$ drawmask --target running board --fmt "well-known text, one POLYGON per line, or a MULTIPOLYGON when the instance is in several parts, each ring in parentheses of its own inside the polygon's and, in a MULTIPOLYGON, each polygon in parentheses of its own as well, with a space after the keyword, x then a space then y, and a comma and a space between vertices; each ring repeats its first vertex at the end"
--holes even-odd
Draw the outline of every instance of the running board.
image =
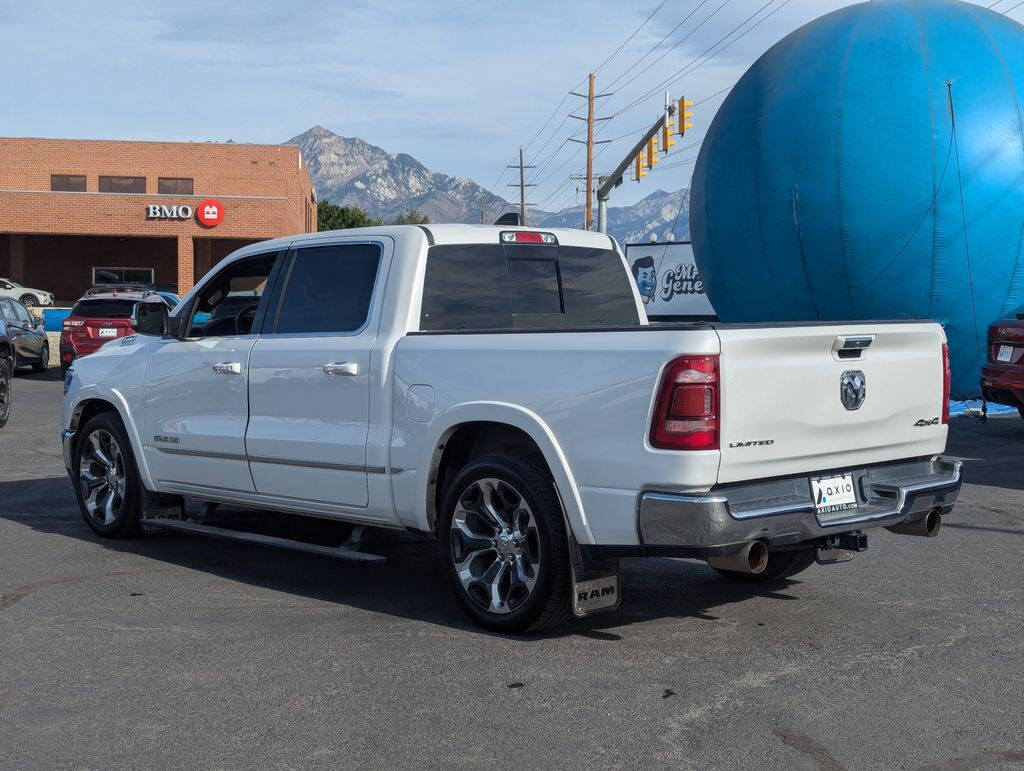
POLYGON ((345 544, 335 547, 325 546, 289 539, 255 533, 239 531, 176 519, 157 517, 146 517, 145 524, 158 528, 209 536, 222 539, 275 547, 327 556, 339 559, 363 562, 386 562, 386 557, 362 552, 357 550, 362 539, 361 535, 349 539, 345 544), (348 545, 354 543, 355 547, 348 545))

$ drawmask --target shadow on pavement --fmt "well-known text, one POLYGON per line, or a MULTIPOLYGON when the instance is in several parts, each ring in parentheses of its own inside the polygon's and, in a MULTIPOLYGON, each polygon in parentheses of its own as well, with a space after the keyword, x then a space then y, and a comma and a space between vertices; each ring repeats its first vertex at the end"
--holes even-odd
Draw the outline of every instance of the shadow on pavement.
POLYGON ((970 416, 955 418, 950 428, 947 454, 965 458, 964 481, 969 484, 975 484, 1011 490, 1024 490, 1024 466, 1021 462, 1024 457, 1024 421, 1016 414, 991 417, 983 423, 970 416))
POLYGON ((20 380, 40 381, 63 380, 59 366, 50 366, 45 372, 37 373, 28 368, 19 368, 15 373, 15 379, 20 380))
MULTIPOLYGON (((124 541, 97 538, 81 519, 69 480, 63 477, 0 482, 0 518, 22 524, 41 534, 80 539, 115 552, 135 554, 167 564, 281 592, 488 635, 464 616, 448 586, 434 539, 414 533, 379 530, 372 533, 364 550, 386 556, 388 561, 379 565, 348 562, 325 557, 196 536, 162 533, 124 541)), ((798 580, 761 587, 725 581, 703 563, 664 559, 624 560, 623 565, 623 604, 617 612, 576 620, 535 638, 578 634, 601 640, 618 640, 619 635, 607 630, 661 618, 695 618, 711 622, 717 620, 715 609, 758 596, 781 600, 798 600, 785 589, 799 584, 798 580)), ((334 545, 344 540, 352 526, 322 520, 239 509, 221 509, 214 515, 218 524, 240 526, 244 522, 246 529, 334 545)), ((190 512, 199 512, 199 505, 189 505, 190 512)))

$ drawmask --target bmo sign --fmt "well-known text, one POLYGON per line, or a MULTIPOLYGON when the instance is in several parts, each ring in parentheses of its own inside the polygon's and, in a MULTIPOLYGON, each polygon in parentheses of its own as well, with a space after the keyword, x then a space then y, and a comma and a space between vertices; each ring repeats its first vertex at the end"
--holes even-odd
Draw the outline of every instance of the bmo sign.
POLYGON ((224 216, 224 209, 222 204, 216 199, 209 198, 202 201, 194 208, 189 204, 169 205, 152 204, 146 206, 146 220, 172 220, 185 221, 190 219, 194 216, 199 223, 205 227, 211 228, 220 224, 224 216))

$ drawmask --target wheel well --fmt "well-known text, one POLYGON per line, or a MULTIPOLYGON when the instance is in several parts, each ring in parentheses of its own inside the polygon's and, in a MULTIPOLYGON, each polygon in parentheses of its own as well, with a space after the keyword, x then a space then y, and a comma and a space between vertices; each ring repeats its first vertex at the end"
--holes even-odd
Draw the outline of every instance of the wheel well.
POLYGON ((514 455, 530 459, 543 471, 550 476, 550 470, 540 448, 529 434, 515 426, 494 422, 469 422, 454 427, 447 432, 436 448, 429 478, 427 519, 436 531, 438 512, 448 485, 461 469, 473 458, 491 454, 501 454, 514 455))
POLYGON ((86 399, 77 406, 71 421, 70 429, 75 430, 96 415, 107 412, 111 412, 119 415, 115 406, 111 403, 101 399, 86 399))

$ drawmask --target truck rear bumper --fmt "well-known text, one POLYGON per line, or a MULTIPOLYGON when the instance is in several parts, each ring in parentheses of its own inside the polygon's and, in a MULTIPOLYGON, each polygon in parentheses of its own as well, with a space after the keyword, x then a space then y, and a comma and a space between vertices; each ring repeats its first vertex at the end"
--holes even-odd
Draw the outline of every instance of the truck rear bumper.
MULTIPOLYGON (((852 474, 857 500, 856 508, 824 514, 816 513, 809 480, 813 475, 723 486, 705 494, 691 495, 648 491, 640 494, 637 523, 640 546, 625 550, 639 556, 711 556, 728 553, 751 541, 762 540, 771 548, 781 548, 844 532, 914 522, 923 518, 934 508, 946 515, 952 508, 961 487, 962 461, 941 456, 930 459, 896 463, 845 472, 852 474)), ((613 556, 617 547, 591 547, 594 556, 613 556)))

